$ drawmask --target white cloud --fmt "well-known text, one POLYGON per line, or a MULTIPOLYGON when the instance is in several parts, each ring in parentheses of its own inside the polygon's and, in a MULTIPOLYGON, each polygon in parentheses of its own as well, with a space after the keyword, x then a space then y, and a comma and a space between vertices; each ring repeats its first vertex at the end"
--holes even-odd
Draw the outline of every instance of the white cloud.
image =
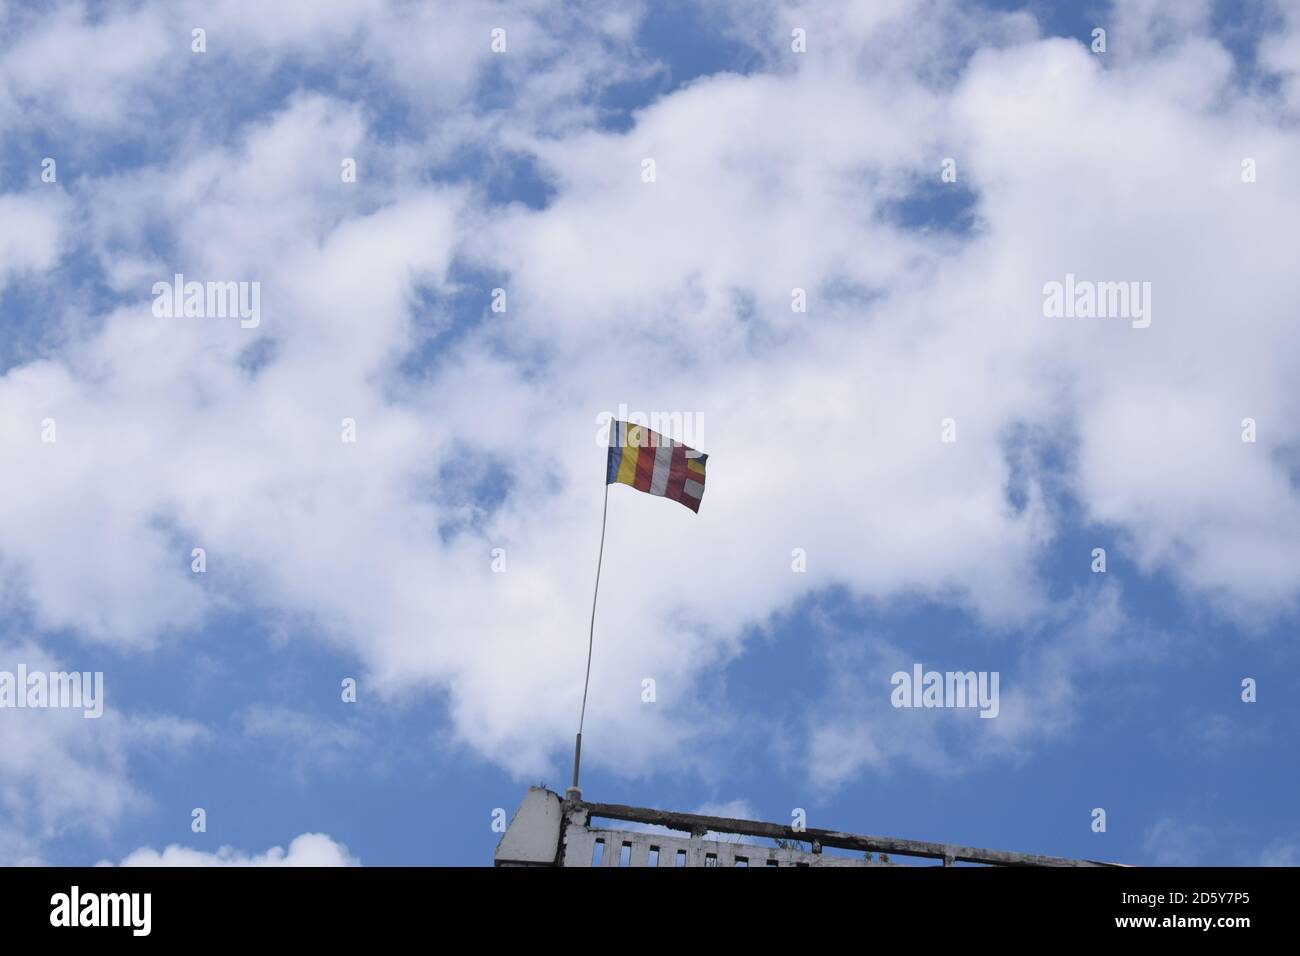
POLYGON ((68 203, 51 187, 43 191, 38 189, 22 193, 0 194, 0 293, 16 277, 42 272, 53 267, 61 255, 64 243, 64 218, 68 212, 68 203))
MULTIPOLYGON (((100 719, 85 719, 82 708, 0 709, 0 866, 40 861, 42 843, 68 832, 106 837, 123 818, 148 806, 149 799, 130 778, 130 757, 145 750, 181 753, 207 738, 207 731, 195 723, 167 716, 125 715, 116 702, 115 675, 109 670, 103 677, 104 710, 100 719)), ((16 674, 21 664, 30 672, 62 672, 80 669, 75 661, 56 659, 30 641, 0 642, 0 671, 16 674)))
POLYGON ((1143 850, 1153 866, 1189 866, 1201 863, 1214 836, 1213 831, 1205 827, 1166 816, 1161 818, 1146 828, 1143 835, 1143 850))
MULTIPOLYGON (((308 771, 321 768, 336 768, 351 754, 355 754, 368 738, 360 729, 346 723, 331 721, 282 706, 253 705, 239 715, 240 728, 247 739, 271 744, 278 748, 279 758, 276 763, 306 782, 308 771)), ((372 748, 366 752, 367 766, 373 771, 379 759, 372 748)))
POLYGON ((1006 648, 967 647, 956 653, 947 647, 942 653, 916 642, 901 647, 900 642, 869 634, 865 640, 839 640, 826 655, 827 680, 821 699, 808 709, 805 725, 792 730, 808 741, 806 748, 791 748, 818 795, 830 794, 868 770, 882 774, 905 764, 934 774, 956 776, 987 765, 993 760, 1023 760, 1040 744, 1060 737, 1073 728, 1084 679, 1097 671, 1152 654, 1150 635, 1140 632, 1121 610, 1118 589, 1111 585, 1064 600, 1041 625, 1047 639, 1034 640, 1017 656, 1015 669, 984 662, 1008 660, 1006 648), (998 685, 995 707, 894 708, 892 674, 910 673, 918 662, 924 670, 997 673, 998 685), (981 708, 996 716, 980 717, 981 708))
MULTIPOLYGON (((1010 506, 1008 434, 1029 427, 1063 447, 1070 486, 1088 517, 1111 526, 1143 571, 1168 573, 1189 594, 1249 623, 1292 608, 1300 585, 1300 509, 1281 456, 1300 442, 1292 304, 1300 291, 1285 228, 1300 205, 1300 186, 1279 173, 1240 183, 1242 155, 1280 171, 1300 160, 1300 139, 1264 102, 1228 85, 1226 54, 1210 36, 1174 41, 1103 67, 1077 42, 1039 39, 1023 15, 975 23, 948 5, 926 5, 925 29, 911 30, 918 8, 901 3, 820 31, 797 64, 768 50, 769 74, 705 78, 646 107, 627 134, 590 128, 589 90, 616 56, 596 40, 573 49, 541 29, 546 8, 532 5, 517 35, 521 58, 497 63, 443 40, 460 78, 446 91, 409 7, 367 11, 368 26, 333 15, 252 25, 262 58, 348 42, 362 29, 361 57, 404 97, 429 90, 430 139, 387 145, 374 115, 335 96, 295 96, 215 142, 193 137, 137 172, 85 182, 74 198, 96 256, 118 291, 140 291, 57 357, 12 368, 0 378, 0 434, 15 453, 0 474, 0 539, 13 588, 38 625, 131 649, 180 638, 230 602, 283 611, 364 664, 364 692, 392 698, 447 689, 455 739, 520 774, 543 774, 568 753, 578 701, 604 461, 592 441, 596 414, 617 406, 703 414, 711 473, 701 514, 613 489, 585 752, 625 774, 708 764, 708 746, 736 720, 709 701, 710 668, 742 651, 739 634, 816 589, 836 585, 873 600, 912 594, 959 605, 994 630, 1034 629, 1058 618, 1035 567, 1062 519, 1036 462, 1026 464, 1024 508, 1010 506), (510 312, 473 321, 419 380, 395 372, 418 338, 416 284, 444 290, 456 259, 507 272, 510 312), (543 211, 485 206, 480 190, 429 185, 428 167, 460 149, 499 149, 531 149, 557 194, 543 211), (264 281, 262 327, 152 318, 147 295, 149 274, 264 281), (1041 287, 1063 275, 1153 282, 1153 326, 1042 318, 1041 287), (919 183, 934 183, 946 155, 978 199, 971 234, 942 236, 901 228, 887 211, 919 183), (456 535, 439 530, 465 510, 438 497, 439 468, 465 461, 499 463, 511 483, 505 503, 456 535), (507 121, 473 118, 474 69, 524 70, 545 65, 507 121), (197 586, 186 558, 196 544, 229 573, 223 592, 197 586), (239 363, 245 347, 274 340, 273 360, 254 375, 239 363), (357 153, 364 173, 355 190, 337 181, 339 157, 357 153), (959 74, 942 83, 926 68, 940 48, 959 74), (1260 421, 1259 444, 1238 441, 1243 416, 1260 421), (939 442, 940 419, 957 418, 957 444, 939 442), (59 443, 40 443, 39 422, 56 417, 59 443), (643 677, 657 679, 659 704, 640 703, 643 677), (506 548, 508 573, 490 572, 490 548, 506 548), (808 289, 809 313, 790 312, 794 286, 808 289), (342 418, 357 419, 357 444, 339 442, 342 418), (790 573, 794 547, 807 550, 808 574, 790 573), (639 181, 645 156, 657 160, 658 182, 639 181)), ((1071 724, 1076 659, 1025 654, 1043 689, 996 720, 1005 757, 1071 724)), ((816 740, 823 783, 840 782, 888 760, 896 743, 828 714, 816 740)), ((942 767, 946 740, 921 735, 906 744, 922 765, 942 767)), ((137 92, 168 82, 166 72, 135 78, 137 92)), ((790 22, 773 9, 763 30, 790 22)))
POLYGON ((1262 67, 1277 75, 1280 81, 1280 90, 1283 101, 1292 114, 1300 113, 1300 12, 1292 6, 1279 2, 1276 6, 1277 12, 1282 19, 1282 28, 1272 32, 1261 42, 1259 49, 1259 59, 1262 67))
POLYGON ((1274 837, 1263 848, 1247 846, 1234 827, 1211 827, 1165 814, 1143 830, 1142 849, 1152 866, 1190 866, 1203 865, 1207 859, 1218 857, 1231 860, 1231 865, 1252 867, 1263 866, 1283 867, 1300 865, 1300 845, 1291 834, 1274 837))
MULTIPOLYGON (((323 833, 305 833, 293 838, 287 850, 276 845, 264 853, 251 855, 228 846, 223 847, 214 853, 187 848, 176 844, 169 845, 161 852, 145 847, 133 851, 120 862, 119 866, 180 867, 329 867, 360 866, 360 860, 350 855, 346 847, 323 833)), ((98 865, 113 865, 106 860, 98 865)))
POLYGON ((112 127, 132 117, 133 94, 141 85, 168 75, 168 56, 174 66, 178 53, 189 54, 189 31, 168 31, 158 7, 122 8, 105 17, 92 19, 85 3, 60 3, 49 9, 24 11, 24 16, 13 18, 28 29, 11 29, 11 41, 0 60, 0 130, 24 116, 40 116, 47 122, 56 116, 95 128, 112 127))
POLYGON ((729 801, 705 803, 692 812, 697 814, 731 819, 752 820, 759 819, 748 801, 743 799, 737 799, 729 801))
POLYGON ((1265 866, 1290 867, 1300 866, 1300 842, 1279 839, 1273 842, 1260 854, 1259 865, 1265 866))
POLYGON ((557 130, 592 121, 598 113, 589 96, 594 86, 644 77, 653 67, 635 52, 631 24, 640 21, 643 4, 627 4, 613 17, 600 0, 568 5, 561 16, 548 0, 515 0, 471 5, 445 0, 414 4, 390 0, 358 0, 346 3, 285 0, 270 9, 254 0, 189 0, 120 5, 94 11, 82 0, 60 0, 47 8, 10 13, 0 51, 0 129, 31 127, 55 119, 108 142, 128 128, 134 137, 142 126, 154 134, 150 145, 159 155, 239 120, 231 113, 264 108, 263 90, 278 94, 276 67, 284 64, 330 71, 342 87, 363 95, 373 87, 420 119, 429 131, 429 146, 445 155, 463 145, 467 132, 494 127, 500 119, 463 109, 486 84, 499 83, 513 91, 512 119, 557 130), (491 52, 492 29, 506 29, 507 52, 491 52), (206 53, 192 51, 192 30, 205 30, 206 53))

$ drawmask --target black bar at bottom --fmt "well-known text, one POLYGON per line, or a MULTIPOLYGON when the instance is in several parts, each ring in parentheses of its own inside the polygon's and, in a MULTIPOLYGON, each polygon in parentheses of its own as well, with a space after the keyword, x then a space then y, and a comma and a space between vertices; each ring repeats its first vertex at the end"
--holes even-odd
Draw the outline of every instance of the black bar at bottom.
POLYGON ((749 919, 791 921, 809 933, 826 918, 873 946, 884 940, 973 940, 961 927, 989 940, 1041 939, 1045 930, 1073 940, 1099 936, 1211 941, 1231 945, 1258 930, 1283 932, 1293 920, 1293 871, 1257 869, 1052 869, 924 866, 883 868, 763 868, 760 874, 707 868, 651 869, 417 868, 294 869, 278 868, 120 869, 0 869, 0 924, 7 944, 22 941, 92 943, 150 938, 169 943, 292 942, 296 952, 315 941, 332 948, 347 940, 399 939, 452 926, 490 930, 494 942, 505 932, 539 945, 561 942, 606 920, 644 929, 679 925, 684 932, 704 914, 741 917, 728 928, 739 940, 749 919), (71 926, 73 886, 78 903, 78 922, 118 922, 118 926, 71 926))

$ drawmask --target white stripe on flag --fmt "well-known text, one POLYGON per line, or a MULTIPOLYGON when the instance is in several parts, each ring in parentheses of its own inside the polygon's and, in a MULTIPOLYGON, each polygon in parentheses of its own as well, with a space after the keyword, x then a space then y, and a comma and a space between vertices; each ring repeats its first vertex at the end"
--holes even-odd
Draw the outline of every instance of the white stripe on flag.
POLYGON ((673 448, 666 440, 656 448, 653 474, 649 490, 650 495, 665 496, 673 448))
POLYGON ((697 500, 701 499, 704 488, 703 484, 694 480, 689 479, 684 482, 683 489, 683 494, 697 500))

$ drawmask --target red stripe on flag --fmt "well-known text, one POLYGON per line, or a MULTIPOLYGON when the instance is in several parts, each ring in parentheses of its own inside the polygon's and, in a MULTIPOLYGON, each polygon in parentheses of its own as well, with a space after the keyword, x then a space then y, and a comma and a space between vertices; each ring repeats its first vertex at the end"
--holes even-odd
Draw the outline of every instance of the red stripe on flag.
POLYGON ((675 500, 681 500, 683 486, 687 476, 687 472, 685 452, 685 446, 678 445, 673 448, 673 453, 670 462, 668 479, 665 492, 665 497, 675 500))
POLYGON ((634 486, 637 490, 648 492, 651 486, 657 449, 647 438, 647 443, 638 449, 638 453, 634 486))

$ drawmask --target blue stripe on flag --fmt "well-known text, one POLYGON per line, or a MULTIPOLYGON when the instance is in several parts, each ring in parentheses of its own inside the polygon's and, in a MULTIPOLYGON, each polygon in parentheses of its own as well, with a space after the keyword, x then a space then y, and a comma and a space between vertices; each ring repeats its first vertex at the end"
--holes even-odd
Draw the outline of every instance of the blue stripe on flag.
POLYGON ((619 421, 611 421, 610 428, 610 444, 607 463, 607 484, 615 482, 621 461, 622 453, 623 436, 622 431, 624 424, 619 421))

